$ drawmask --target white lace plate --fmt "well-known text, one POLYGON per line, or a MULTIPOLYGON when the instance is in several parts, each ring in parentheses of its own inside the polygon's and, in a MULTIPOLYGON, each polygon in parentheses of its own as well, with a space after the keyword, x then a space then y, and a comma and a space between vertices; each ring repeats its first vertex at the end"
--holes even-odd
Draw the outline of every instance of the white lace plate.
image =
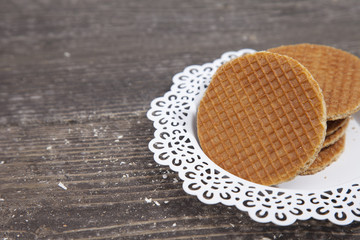
POLYGON ((211 63, 186 67, 183 72, 176 74, 173 78, 173 84, 170 91, 163 96, 153 100, 150 109, 147 114, 148 118, 154 122, 155 131, 154 137, 149 144, 149 148, 154 154, 154 159, 158 164, 167 165, 173 170, 177 172, 183 181, 183 188, 188 194, 195 195, 202 202, 208 204, 221 203, 228 206, 234 206, 243 211, 247 211, 250 217, 258 222, 272 222, 278 225, 289 225, 298 220, 305 220, 311 218, 322 220, 326 219, 338 225, 346 225, 360 220, 360 140, 359 136, 360 130, 360 112, 354 115, 347 130, 345 151, 337 161, 327 168, 317 174, 309 176, 298 176, 293 180, 274 187, 264 186, 250 182, 233 175, 214 164, 204 153, 201 149, 197 139, 196 122, 196 113, 199 102, 217 68, 225 62, 247 53, 256 52, 251 49, 243 49, 236 52, 226 52, 218 59, 211 63))

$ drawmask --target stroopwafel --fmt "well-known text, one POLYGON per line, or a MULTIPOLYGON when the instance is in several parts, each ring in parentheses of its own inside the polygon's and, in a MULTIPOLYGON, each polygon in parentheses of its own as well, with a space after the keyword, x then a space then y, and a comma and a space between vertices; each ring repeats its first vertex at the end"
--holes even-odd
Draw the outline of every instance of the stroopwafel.
POLYGON ((297 44, 277 47, 267 50, 268 51, 286 55, 297 60, 308 69, 320 86, 323 92, 327 110, 327 119, 330 120, 345 118, 360 109, 360 59, 357 57, 347 52, 329 46, 310 44, 297 44))
POLYGON ((240 177, 253 182, 266 185, 274 185, 291 179, 306 169, 312 164, 321 148, 324 141, 326 130, 326 115, 325 102, 319 86, 307 69, 297 61, 289 57, 269 52, 259 52, 254 54, 249 54, 230 61, 221 66, 214 75, 199 105, 197 116, 197 127, 200 144, 205 154, 213 161, 224 169, 240 177))

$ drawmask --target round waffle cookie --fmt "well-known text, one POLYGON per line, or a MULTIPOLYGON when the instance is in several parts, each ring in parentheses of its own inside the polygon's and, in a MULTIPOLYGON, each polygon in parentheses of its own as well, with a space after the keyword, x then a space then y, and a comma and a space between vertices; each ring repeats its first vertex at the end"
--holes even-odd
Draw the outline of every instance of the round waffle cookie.
POLYGON ((199 142, 205 154, 214 162, 225 170, 246 180, 265 185, 272 185, 290 180, 310 166, 315 159, 322 146, 326 131, 326 112, 324 99, 319 86, 308 70, 297 61, 289 57, 269 52, 259 52, 254 54, 250 54, 231 60, 220 67, 214 75, 199 105, 197 116, 197 126, 199 142))
POLYGON ((300 44, 296 45, 281 46, 267 50, 269 51, 289 56, 297 60, 309 70, 322 89, 326 104, 328 120, 334 120, 344 118, 350 115, 360 109, 360 59, 353 55, 344 51, 332 47, 320 45, 308 44, 300 44))
POLYGON ((351 119, 347 118, 342 126, 338 128, 335 132, 330 135, 328 135, 326 136, 323 144, 323 148, 324 148, 333 144, 341 138, 345 133, 350 120, 351 119))
POLYGON ((337 131, 337 129, 343 126, 348 120, 348 118, 343 118, 345 119, 341 119, 330 121, 332 120, 328 121, 327 120, 327 125, 326 136, 328 136, 332 134, 336 131, 337 131))
POLYGON ((345 146, 345 135, 344 135, 336 142, 334 144, 322 149, 319 153, 318 156, 311 166, 305 171, 299 175, 309 175, 314 174, 322 170, 328 166, 332 163, 336 161, 344 150, 345 146))

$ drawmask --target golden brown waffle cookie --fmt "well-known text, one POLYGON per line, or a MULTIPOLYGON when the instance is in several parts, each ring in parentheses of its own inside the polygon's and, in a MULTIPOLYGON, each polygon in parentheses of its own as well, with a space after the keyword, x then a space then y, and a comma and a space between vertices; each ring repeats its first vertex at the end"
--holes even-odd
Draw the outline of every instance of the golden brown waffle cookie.
POLYGON ((319 86, 307 69, 294 59, 277 54, 266 52, 260 52, 240 57, 222 65, 214 75, 199 105, 197 117, 198 136, 202 149, 209 158, 225 170, 242 178, 259 184, 272 185, 292 179, 307 168, 315 159, 322 146, 326 131, 326 116, 325 103, 319 86))
POLYGON ((344 118, 346 119, 340 119, 331 121, 327 121, 327 125, 326 136, 328 136, 334 133, 335 131, 346 123, 348 118, 344 118))
POLYGON ((350 115, 360 109, 360 59, 352 54, 346 52, 332 47, 320 45, 308 44, 300 44, 294 45, 282 46, 270 49, 268 51, 286 55, 291 57, 297 60, 309 70, 322 89, 326 104, 328 120, 334 120, 344 118, 350 115))
POLYGON ((336 142, 334 144, 327 147, 321 150, 313 164, 304 172, 299 175, 309 175, 314 174, 322 170, 328 166, 332 163, 336 161, 344 150, 345 146, 345 135, 342 137, 336 142))
POLYGON ((347 119, 344 124, 344 125, 339 128, 333 133, 332 134, 325 137, 325 140, 323 144, 323 148, 327 147, 333 144, 337 141, 345 134, 347 127, 349 123, 349 118, 347 118, 347 119))

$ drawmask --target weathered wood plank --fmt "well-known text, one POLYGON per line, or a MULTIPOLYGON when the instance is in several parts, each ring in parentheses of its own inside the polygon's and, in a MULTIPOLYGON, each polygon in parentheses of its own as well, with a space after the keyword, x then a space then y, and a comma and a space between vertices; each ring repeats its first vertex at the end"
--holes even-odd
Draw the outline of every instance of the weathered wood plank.
POLYGON ((89 121, 110 118, 117 118, 145 110, 150 100, 169 89, 171 76, 190 64, 201 64, 219 57, 222 52, 248 47, 261 50, 278 45, 299 42, 314 42, 332 45, 360 55, 360 49, 357 41, 360 36, 358 29, 359 20, 358 15, 360 8, 356 1, 341 1, 325 2, 302 1, 295 4, 287 1, 254 3, 248 0, 240 4, 235 1, 225 3, 181 1, 175 9, 170 1, 142 2, 135 4, 113 1, 103 4, 97 1, 90 1, 86 4, 79 2, 65 2, 55 6, 49 2, 27 4, 15 3, 1 3, 0 28, 4 36, 0 39, 1 45, 0 79, 2 83, 0 89, 1 103, 0 122, 4 124, 24 124, 48 122, 89 121))
POLYGON ((200 238, 236 238, 251 239, 259 236, 272 238, 277 237, 282 238, 319 236, 319 239, 336 239, 342 236, 356 236, 359 231, 359 224, 355 223, 346 227, 335 226, 327 222, 310 221, 300 222, 288 227, 278 227, 271 224, 256 223, 249 219, 246 214, 233 207, 205 205, 183 191, 177 175, 165 167, 158 166, 153 162, 151 153, 139 139, 150 140, 152 131, 151 123, 144 114, 133 118, 84 123, 29 126, 14 126, 0 128, 1 161, 0 182, 0 213, 2 220, 0 232, 6 232, 5 237, 35 238, 96 239, 116 237, 142 239, 154 238, 163 239, 184 239, 193 237, 200 238), (59 186, 60 182, 67 186, 66 190, 59 186), (331 236, 327 233, 331 229, 331 236))

